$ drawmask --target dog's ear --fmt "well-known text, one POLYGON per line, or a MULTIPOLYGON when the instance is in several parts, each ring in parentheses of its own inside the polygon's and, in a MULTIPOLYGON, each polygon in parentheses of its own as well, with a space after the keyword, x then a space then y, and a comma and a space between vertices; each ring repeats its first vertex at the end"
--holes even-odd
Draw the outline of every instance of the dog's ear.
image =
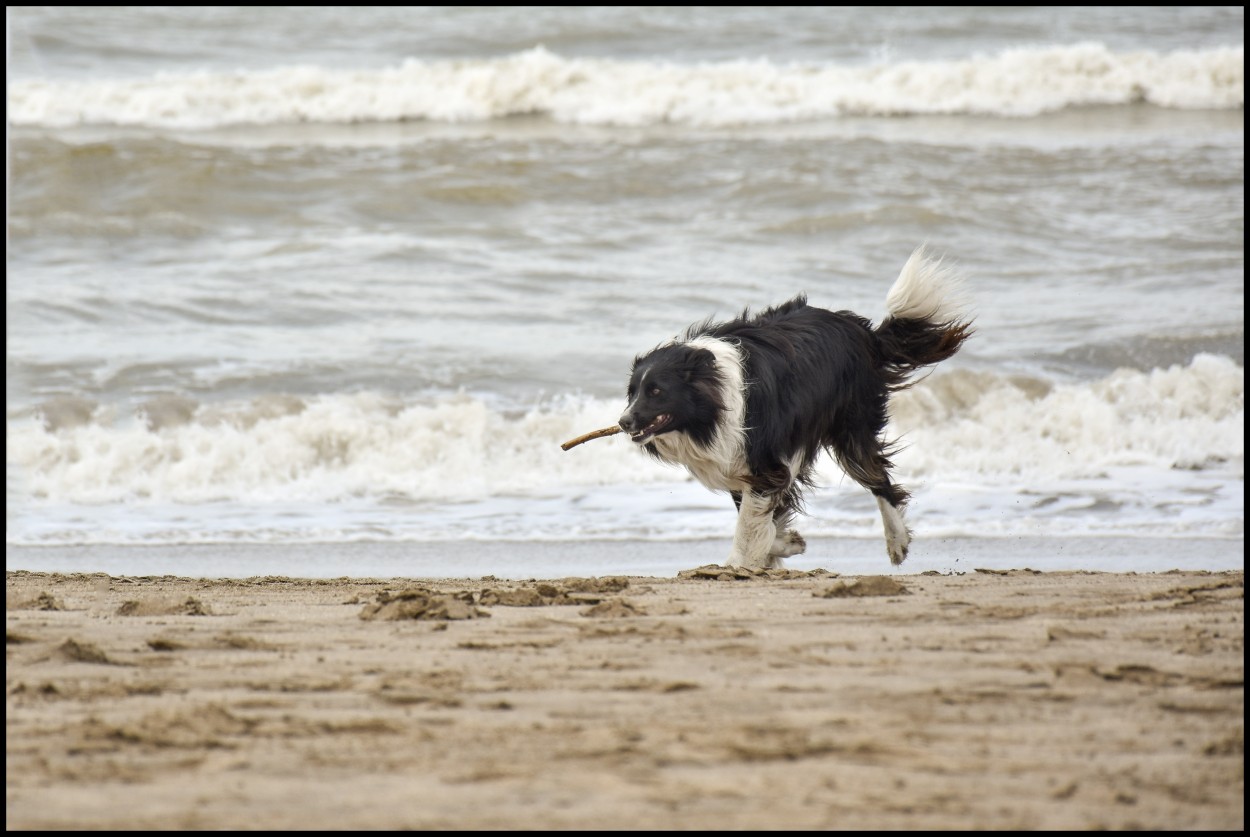
POLYGON ((686 383, 690 383, 697 373, 711 371, 715 371, 715 358, 709 353, 701 353, 695 360, 694 365, 686 369, 683 373, 683 379, 686 383))

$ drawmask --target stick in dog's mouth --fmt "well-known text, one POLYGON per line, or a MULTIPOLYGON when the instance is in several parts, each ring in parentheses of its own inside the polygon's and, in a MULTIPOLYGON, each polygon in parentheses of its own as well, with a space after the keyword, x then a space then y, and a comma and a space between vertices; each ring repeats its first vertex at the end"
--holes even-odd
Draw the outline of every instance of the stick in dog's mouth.
POLYGON ((562 444, 561 448, 566 451, 574 447, 583 443, 594 439, 612 435, 622 432, 622 428, 618 426, 613 426, 604 428, 582 435, 562 444))
MULTIPOLYGON (((612 426, 590 432, 577 437, 562 444, 561 448, 566 451, 574 447, 594 439, 613 435, 623 432, 621 426, 612 426)), ((663 431, 672 418, 669 414, 661 414, 647 426, 631 434, 631 439, 635 442, 646 439, 663 431)))

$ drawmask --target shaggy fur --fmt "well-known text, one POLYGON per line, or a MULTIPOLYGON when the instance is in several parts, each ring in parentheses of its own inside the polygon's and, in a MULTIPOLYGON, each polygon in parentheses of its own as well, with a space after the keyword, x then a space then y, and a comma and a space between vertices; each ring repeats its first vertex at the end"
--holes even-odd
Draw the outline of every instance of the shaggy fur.
POLYGON ((849 311, 834 312, 808 305, 804 295, 753 315, 748 311, 728 322, 696 324, 684 336, 635 358, 628 387, 629 404, 619 422, 636 444, 661 461, 685 466, 706 488, 730 492, 739 513, 729 565, 759 568, 778 566, 783 558, 804 552, 805 540, 792 528, 819 453, 829 451, 846 473, 876 496, 882 515, 887 551, 896 566, 906 558, 911 538, 902 513, 910 494, 891 479, 893 446, 883 439, 890 394, 908 386, 915 371, 953 356, 971 333, 971 320, 959 311, 959 281, 951 270, 919 249, 913 253, 886 297, 887 317, 877 326, 849 311))

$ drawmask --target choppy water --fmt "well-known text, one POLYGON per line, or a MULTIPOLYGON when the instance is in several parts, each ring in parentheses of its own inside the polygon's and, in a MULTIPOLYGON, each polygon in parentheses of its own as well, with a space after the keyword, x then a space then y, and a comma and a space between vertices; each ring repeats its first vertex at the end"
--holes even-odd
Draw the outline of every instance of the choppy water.
MULTIPOLYGON (((616 420, 631 357, 709 315, 726 316, 806 292, 814 304, 880 317, 885 293, 913 248, 926 241, 962 266, 974 299, 979 332, 962 353, 895 401, 891 433, 905 438, 898 475, 915 493, 910 519, 919 537, 1060 536, 1244 537, 1244 9, 1170 8, 356 7, 10 7, 7 415, 7 543, 15 545, 723 538, 732 528, 732 503, 609 438, 563 453, 558 443, 616 420)), ((804 533, 873 538, 881 525, 871 498, 829 464, 804 533)))

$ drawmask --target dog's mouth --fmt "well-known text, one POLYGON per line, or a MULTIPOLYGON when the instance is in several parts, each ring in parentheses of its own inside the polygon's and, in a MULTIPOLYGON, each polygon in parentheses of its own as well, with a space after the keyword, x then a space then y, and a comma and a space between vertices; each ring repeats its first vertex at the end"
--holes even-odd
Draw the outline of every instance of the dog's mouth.
POLYGON ((637 444, 644 444, 648 442, 656 436, 667 431, 672 422, 672 417, 668 414, 660 414, 646 426, 630 434, 631 440, 637 444))

